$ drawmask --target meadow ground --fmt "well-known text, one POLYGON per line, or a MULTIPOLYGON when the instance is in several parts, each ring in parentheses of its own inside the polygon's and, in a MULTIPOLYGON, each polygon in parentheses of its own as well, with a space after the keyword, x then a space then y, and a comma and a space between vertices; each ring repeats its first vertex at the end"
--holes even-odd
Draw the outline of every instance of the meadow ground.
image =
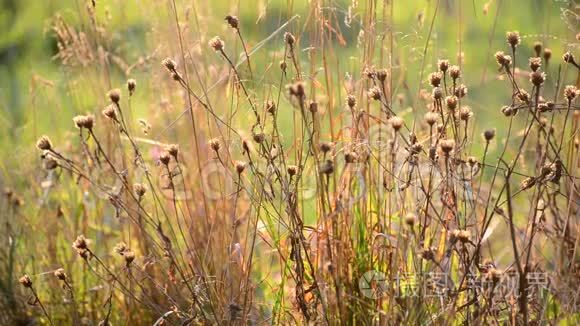
POLYGON ((579 153, 580 7, 574 0, 530 0, 238 1, 7 0, 0 4, 0 127, 0 185, 5 189, 0 202, 0 325, 284 324, 555 324, 572 325, 580 323, 579 153))

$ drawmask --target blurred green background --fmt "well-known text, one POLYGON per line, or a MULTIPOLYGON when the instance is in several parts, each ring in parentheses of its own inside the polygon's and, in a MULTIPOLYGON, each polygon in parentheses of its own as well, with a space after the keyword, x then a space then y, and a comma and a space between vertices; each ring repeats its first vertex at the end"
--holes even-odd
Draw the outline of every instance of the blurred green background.
MULTIPOLYGON (((532 52, 531 45, 539 40, 552 49, 557 62, 548 68, 548 89, 553 86, 561 54, 566 50, 575 51, 577 45, 575 37, 578 30, 577 4, 572 0, 410 0, 394 2, 396 63, 404 66, 407 86, 411 94, 415 94, 421 87, 428 88, 425 80, 439 58, 447 58, 456 64, 460 47, 463 54, 463 82, 469 86, 468 104, 474 109, 477 124, 493 125, 501 132, 503 120, 495 120, 502 103, 509 99, 505 81, 497 80, 497 69, 492 56, 499 49, 506 51, 505 31, 518 30, 522 36, 522 45, 517 58, 523 69, 532 52), (422 55, 437 2, 439 6, 425 60, 424 81, 418 82, 422 55)), ((56 38, 50 28, 55 15, 60 15, 71 25, 80 28, 87 22, 86 15, 77 14, 85 11, 91 0, 3 0, 0 5, 0 108, 3 113, 0 117, 0 148, 4 154, 22 143, 30 144, 39 134, 50 132, 54 135, 60 126, 70 127, 70 118, 76 113, 95 109, 94 92, 82 93, 82 88, 72 96, 66 82, 72 74, 85 73, 81 68, 63 68, 59 60, 53 59, 57 52, 56 38)), ((181 17, 188 17, 193 34, 199 29, 207 32, 226 33, 223 18, 227 12, 239 15, 247 39, 251 45, 266 37, 293 15, 301 15, 290 27, 295 33, 302 34, 301 47, 308 47, 309 30, 303 31, 309 19, 309 2, 301 0, 291 1, 282 0, 188 1, 176 0, 177 8, 181 17)), ((96 0, 96 15, 113 33, 110 46, 129 63, 152 52, 156 40, 150 36, 153 27, 173 24, 171 1, 96 0)), ((323 1, 322 8, 333 14, 347 43, 334 46, 340 58, 341 71, 359 76, 359 67, 353 64, 362 51, 357 45, 365 10, 372 4, 382 8, 381 1, 323 1), (347 24, 349 11, 352 20, 347 24)), ((120 72, 112 71, 110 84, 118 88, 128 78, 120 72)), ((150 78, 150 71, 140 70, 134 72, 138 80, 150 78)), ((257 68, 265 64, 259 61, 268 57, 257 55, 253 63, 257 68)), ((382 25, 377 25, 379 38, 389 31, 382 25)), ((175 49, 176 38, 161 40, 175 49)), ((271 49, 279 49, 280 34, 271 49)))

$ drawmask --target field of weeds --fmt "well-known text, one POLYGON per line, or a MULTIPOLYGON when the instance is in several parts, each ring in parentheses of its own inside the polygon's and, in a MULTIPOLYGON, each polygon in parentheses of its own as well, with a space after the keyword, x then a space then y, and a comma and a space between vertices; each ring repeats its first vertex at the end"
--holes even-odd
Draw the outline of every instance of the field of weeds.
POLYGON ((0 165, 0 325, 480 325, 576 325, 580 323, 580 163, 578 126, 580 122, 580 5, 573 0, 382 0, 297 0, 135 1, 109 0, 5 1, 0 4, 0 98, 0 150, 3 158, 0 165))

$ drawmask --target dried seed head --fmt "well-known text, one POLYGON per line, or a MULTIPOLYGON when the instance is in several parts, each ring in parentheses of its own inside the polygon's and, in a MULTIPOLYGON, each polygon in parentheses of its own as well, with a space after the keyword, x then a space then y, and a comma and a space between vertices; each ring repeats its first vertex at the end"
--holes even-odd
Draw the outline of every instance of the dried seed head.
POLYGON ((535 72, 541 67, 542 59, 539 57, 531 57, 533 58, 529 58, 529 63, 530 69, 534 72, 535 72))
POLYGON ((434 87, 432 93, 432 98, 437 101, 440 101, 443 97, 443 92, 441 88, 439 87, 434 87))
POLYGON ((302 98, 305 94, 305 86, 303 82, 299 81, 287 87, 291 96, 295 96, 299 98, 302 98))
POLYGON ((228 14, 225 18, 225 20, 229 26, 233 28, 234 29, 238 29, 239 27, 239 20, 237 16, 229 15, 228 14))
POLYGON ((135 183, 133 186, 133 188, 134 192, 137 197, 142 197, 146 194, 147 190, 147 187, 143 184, 139 183, 135 183))
POLYGON ((536 57, 540 57, 540 56, 542 52, 542 43, 538 41, 537 40, 534 44, 533 48, 535 53, 536 57))
POLYGON ((346 152, 345 155, 345 159, 346 163, 355 163, 357 160, 358 159, 358 155, 354 152, 346 152))
POLYGON ((546 112, 552 111, 553 108, 553 103, 543 102, 538 104, 538 111, 543 113, 546 112), (552 105, 550 105, 551 103, 552 105))
POLYGON ((468 92, 468 88, 463 84, 461 84, 457 86, 455 90, 454 95, 459 98, 462 98, 466 96, 468 92))
POLYGON ((210 140, 209 143, 210 146, 213 151, 218 152, 220 150, 221 144, 220 140, 218 138, 214 138, 210 140))
POLYGON ((284 72, 285 72, 287 68, 287 64, 285 60, 281 60, 283 61, 280 61, 279 65, 281 70, 284 72))
POLYGON ((175 61, 170 58, 166 58, 162 60, 162 65, 167 69, 172 72, 175 71, 176 67, 176 65, 175 61))
POLYGON ((180 73, 176 71, 175 71, 171 73, 171 78, 176 81, 178 81, 182 79, 182 77, 180 73))
POLYGON ((171 158, 170 154, 166 151, 164 151, 160 154, 159 158, 160 162, 165 165, 167 166, 169 163, 171 158))
POLYGON ((403 119, 397 116, 395 116, 388 120, 393 129, 397 132, 403 127, 404 121, 403 119))
POLYGON ((170 144, 166 146, 165 145, 165 150, 173 157, 177 160, 177 158, 179 151, 179 146, 176 144, 170 144))
POLYGON ((566 51, 568 52, 564 53, 562 57, 564 62, 571 64, 573 64, 575 63, 575 59, 573 55, 570 51, 566 51))
POLYGON ((517 95, 518 99, 523 102, 525 103, 529 103, 531 99, 530 94, 526 91, 522 89, 521 88, 519 92, 517 95))
POLYGON ((461 108, 459 114, 460 119, 464 121, 468 121, 473 115, 473 113, 470 107, 465 106, 461 108))
POLYGON ((457 239, 463 243, 469 242, 470 241, 471 233, 470 231, 466 230, 460 230, 457 234, 457 239))
POLYGON ((38 139, 36 143, 36 147, 40 150, 51 150, 52 148, 52 144, 48 136, 44 135, 38 139))
POLYGON ((407 213, 404 220, 407 225, 412 226, 416 223, 417 219, 417 216, 414 214, 410 212, 408 213, 407 213))
POLYGON ((496 131, 494 130, 496 129, 488 129, 483 132, 484 139, 488 142, 492 140, 495 136, 496 131))
POLYGON ((332 160, 326 160, 325 162, 321 164, 320 171, 322 173, 328 175, 332 174, 334 171, 334 164, 332 160))
POLYGON ((459 67, 460 66, 454 65, 449 68, 449 74, 450 76, 454 81, 460 78, 461 78, 461 71, 459 67))
POLYGON ((437 122, 438 116, 435 112, 429 112, 425 114, 424 118, 428 125, 429 124, 431 126, 435 124, 437 122))
POLYGON ((364 75, 368 78, 372 80, 373 79, 376 77, 376 71, 374 67, 375 66, 367 66, 363 71, 363 75, 364 75))
POLYGON ((45 169, 50 170, 54 170, 59 165, 57 160, 51 155, 47 155, 44 161, 44 165, 45 169))
POLYGON ((294 35, 292 33, 288 32, 287 31, 284 35, 284 39, 287 45, 293 46, 296 40, 294 35))
POLYGON ((502 67, 507 68, 511 65, 511 56, 504 54, 504 52, 503 51, 499 51, 495 53, 495 58, 498 65, 502 67))
POLYGON ((500 281, 503 275, 503 272, 500 270, 493 267, 490 267, 487 273, 487 277, 492 279, 493 282, 496 283, 500 281))
POLYGON ((126 267, 129 267, 134 260, 135 258, 135 252, 129 249, 123 253, 123 255, 126 265, 126 267))
POLYGON ((506 34, 506 38, 507 42, 511 47, 511 48, 515 50, 515 48, 520 44, 520 40, 521 41, 519 32, 515 31, 511 32, 507 32, 506 34))
POLYGON ((501 110, 502 113, 507 117, 509 117, 515 115, 516 111, 513 107, 509 106, 503 106, 501 110))
POLYGON ((379 88, 375 86, 375 87, 370 88, 367 92, 367 96, 372 99, 375 100, 380 100, 381 96, 381 92, 379 88))
POLYGON ((384 83, 386 80, 388 76, 388 71, 385 69, 381 69, 377 71, 376 76, 377 74, 377 79, 384 83))
POLYGON ((544 83, 545 79, 545 73, 538 71, 534 71, 530 73, 530 80, 533 85, 537 87, 541 86, 544 83))
POLYGON ((136 88, 136 80, 134 79, 128 79, 127 82, 127 87, 130 96, 133 95, 134 92, 136 88))
POLYGON ((318 102, 314 101, 311 101, 309 104, 309 111, 312 113, 316 113, 318 110, 318 102))
POLYGON ((292 177, 297 174, 299 170, 298 166, 294 165, 289 165, 287 168, 287 173, 292 177))
POLYGON ((348 95, 346 98, 346 102, 347 104, 351 109, 355 107, 357 103, 356 98, 354 95, 348 95))
POLYGON ((223 51, 225 44, 223 40, 218 36, 214 36, 208 43, 211 48, 212 48, 216 51, 223 51))
POLYGON ((13 197, 14 193, 13 190, 7 187, 5 188, 4 189, 4 196, 9 199, 13 197))
POLYGON ((552 54, 552 53, 551 49, 547 48, 545 48, 544 51, 543 55, 544 59, 546 62, 547 64, 551 58, 552 54))
POLYGON ((579 92, 579 91, 576 86, 573 85, 569 85, 565 87, 564 91, 564 95, 567 99, 569 103, 571 102, 578 96, 579 92))
MULTIPOLYGON (((102 110, 102 114, 106 117, 114 121, 117 121, 117 116, 115 107, 113 105, 109 105, 102 110)), ((75 125, 76 123, 78 127, 78 124, 75 120, 75 125)), ((79 123, 83 124, 82 122, 79 123)))
POLYGON ((111 89, 107 94, 107 95, 111 101, 112 102, 118 104, 119 100, 120 102, 121 93, 120 89, 111 89))
POLYGON ((432 87, 439 87, 441 83, 442 77, 442 73, 440 72, 433 72, 435 73, 431 73, 429 77, 429 81, 432 87))
POLYGON ((440 145, 441 151, 447 156, 449 155, 454 148, 455 146, 455 141, 451 139, 443 139, 445 140, 441 140, 440 145))
POLYGON ((265 139, 265 134, 260 132, 261 133, 255 133, 253 136, 253 140, 257 143, 262 143, 265 139))
POLYGON ((67 279, 67 276, 64 269, 63 268, 59 268, 54 272, 54 276, 58 278, 59 280, 64 281, 67 279))
POLYGON ((114 252, 122 256, 128 249, 129 251, 129 249, 126 243, 122 242, 117 243, 113 249, 114 252))
POLYGON ((79 235, 77 237, 73 243, 73 247, 78 250, 86 250, 88 247, 88 242, 84 235, 79 235))
POLYGON ((447 96, 446 99, 446 105, 448 109, 452 111, 456 109, 458 104, 458 98, 455 96, 447 96))
POLYGON ((438 67, 440 71, 444 73, 448 70, 449 66, 449 61, 447 60, 438 60, 438 67))
POLYGON ((19 278, 19 283, 26 288, 31 288, 32 286, 32 282, 30 277, 26 274, 23 275, 23 276, 19 278))
POLYGON ((270 114, 274 115, 276 112, 276 105, 274 101, 270 100, 268 100, 265 105, 266 109, 266 111, 270 114))
POLYGON ((238 174, 240 174, 245 170, 246 166, 246 162, 242 161, 235 161, 235 167, 238 174))
POLYGON ((467 160, 468 165, 473 168, 478 162, 477 163, 477 158, 473 156, 469 156, 467 160))
POLYGON ((435 251, 436 249, 432 247, 428 247, 430 248, 423 248, 419 254, 422 259, 430 261, 434 261, 435 257, 435 251))
POLYGON ((319 145, 320 150, 325 154, 331 150, 333 145, 331 142, 321 142, 319 145))

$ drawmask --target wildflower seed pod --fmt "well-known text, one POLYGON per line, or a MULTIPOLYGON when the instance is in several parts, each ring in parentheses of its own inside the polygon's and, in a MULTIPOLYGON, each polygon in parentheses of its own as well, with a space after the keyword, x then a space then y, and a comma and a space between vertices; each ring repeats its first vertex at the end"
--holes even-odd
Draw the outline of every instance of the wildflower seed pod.
POLYGON ((23 287, 27 288, 31 288, 32 286, 32 282, 30 277, 26 274, 23 275, 23 276, 19 278, 19 282, 23 287))
MULTIPOLYGON (((103 108, 102 114, 106 117, 114 121, 117 121, 117 116, 115 108, 113 105, 106 106, 104 110, 103 108)), ((83 124, 82 122, 81 124, 83 124)))
POLYGON ((238 174, 242 174, 246 167, 246 162, 242 161, 236 161, 235 163, 235 167, 238 174))
POLYGON ((88 248, 88 244, 87 239, 83 236, 85 235, 79 235, 75 240, 73 243, 73 246, 75 249, 84 250, 88 248))
POLYGON ((51 150, 52 148, 52 144, 48 136, 44 135, 38 139, 36 143, 36 147, 40 150, 51 150))
POLYGON ((532 71, 535 72, 540 68, 541 68, 542 59, 539 57, 531 57, 533 58, 529 58, 529 66, 532 71))
POLYGON ((461 84, 456 87, 454 94, 457 98, 462 98, 466 96, 468 92, 468 88, 463 84, 461 84))
POLYGON ((223 40, 218 36, 213 37, 208 43, 210 47, 214 49, 214 51, 223 51, 225 44, 223 40))
POLYGON ((511 31, 513 32, 507 32, 506 35, 506 40, 513 50, 520 44, 521 40, 519 32, 515 31, 511 31))
POLYGON ((107 95, 111 101, 112 102, 116 104, 118 104, 120 100, 121 96, 121 92, 120 89, 111 89, 107 94, 107 95))
POLYGON ((435 112, 429 112, 425 114, 424 118, 428 125, 432 126, 437 122, 438 116, 435 112))
POLYGON ((433 87, 432 96, 433 100, 438 101, 440 101, 443 97, 443 92, 441 88, 439 87, 435 87, 434 89, 433 87))
POLYGON ((432 87, 439 87, 441 83, 442 77, 442 73, 440 72, 433 72, 435 73, 431 73, 429 77, 429 81, 432 87))
POLYGON ((176 67, 176 64, 174 60, 170 58, 166 58, 162 60, 162 65, 171 72, 175 71, 176 67))
POLYGON ((438 67, 441 72, 446 73, 449 67, 449 61, 447 60, 438 60, 438 67))
POLYGON ((440 145, 441 151, 447 156, 449 155, 454 148, 455 146, 455 141, 451 139, 443 139, 445 140, 441 140, 440 145))
POLYGON ((134 79, 131 79, 127 80, 127 88, 129 92, 129 95, 132 96, 135 91, 136 87, 136 80, 134 79))
POLYGON ((538 41, 536 41, 533 47, 535 54, 536 57, 540 57, 542 52, 542 43, 538 41))
POLYGON ((465 106, 460 109, 459 116, 462 121, 468 121, 473 115, 473 113, 470 107, 465 106))
POLYGON ((332 148, 332 143, 328 142, 321 142, 319 145, 319 149, 325 154, 331 150, 332 148))
POLYGON ((64 269, 63 268, 59 268, 54 272, 54 276, 58 278, 59 280, 64 281, 67 279, 67 276, 64 269))
POLYGON ((289 165, 287 168, 287 172, 291 178, 292 177, 295 176, 298 172, 299 169, 298 166, 294 165, 289 165))
POLYGON ((494 130, 496 129, 486 129, 483 134, 484 138, 487 142, 491 141, 495 136, 496 131, 494 130))
POLYGON ((318 109, 318 102, 314 101, 311 101, 309 104, 309 111, 312 113, 317 113, 318 109))
POLYGON ((260 144, 261 143, 265 140, 265 134, 263 133, 257 133, 253 135, 253 139, 255 142, 260 144))
POLYGON ((294 35, 291 33, 290 32, 286 32, 284 35, 284 37, 285 43, 289 45, 289 46, 293 46, 296 40, 294 35))
POLYGON ((355 107, 357 103, 356 98, 354 95, 348 95, 346 98, 346 102, 347 104, 351 109, 355 107))
POLYGON ((530 73, 530 80, 531 82, 534 86, 539 87, 544 83, 545 79, 545 73, 538 71, 534 71, 530 73))
POLYGON ((414 226, 417 220, 417 216, 414 214, 410 212, 405 215, 405 220, 404 218, 405 224, 406 224, 412 227, 413 226, 414 226))
POLYGON ((495 53, 495 57, 496 61, 500 67, 507 68, 511 65, 511 56, 507 55, 502 51, 499 51, 495 53))
POLYGON ((367 96, 371 99, 376 100, 380 100, 381 98, 381 92, 379 88, 375 86, 375 87, 370 88, 367 92, 367 96))
POLYGON ((544 61, 545 61, 547 65, 550 59, 551 59, 552 53, 551 49, 547 48, 545 48, 544 51, 543 55, 544 59, 544 61))
POLYGON ((333 173, 334 171, 334 165, 333 161, 329 160, 327 160, 321 165, 320 170, 320 172, 324 174, 329 175, 333 173))
POLYGON ((135 256, 135 252, 131 250, 126 250, 123 254, 124 259, 126 264, 126 267, 129 267, 134 260, 136 255, 135 256))
POLYGON ((455 96, 447 96, 446 99, 446 105, 449 110, 453 111, 457 108, 458 102, 458 98, 455 96))
POLYGON ((501 112, 507 117, 509 117, 515 115, 515 109, 513 107, 509 106, 504 106, 503 108, 502 106, 501 112))
POLYGON ((274 101, 270 100, 269 99, 266 103, 265 108, 266 106, 266 110, 269 114, 274 115, 276 112, 276 105, 274 101))
POLYGON ((388 73, 386 69, 381 69, 377 71, 376 76, 377 74, 377 79, 383 83, 385 82, 388 76, 388 73))
POLYGON ((170 144, 166 146, 165 149, 173 158, 177 160, 177 158, 179 151, 179 146, 176 144, 170 144))
POLYGON ((579 91, 574 85, 569 85, 565 87, 564 91, 564 95, 567 99, 569 103, 573 101, 578 95, 579 91))
POLYGON ((449 68, 449 74, 451 78, 455 81, 460 78, 461 78, 461 71, 459 67, 459 66, 454 65, 449 68))
POLYGON ((571 64, 575 64, 575 59, 573 55, 570 51, 567 51, 567 52, 563 54, 562 58, 564 62, 571 64))
MULTIPOLYGON (((213 151, 217 152, 219 151, 221 146, 221 142, 216 138, 214 138, 210 140, 209 143, 210 146, 213 151)), ((246 145, 247 147, 247 144, 246 145)))
POLYGON ((354 152, 348 152, 346 153, 345 154, 345 159, 346 163, 355 163, 357 161, 358 157, 358 155, 354 152))
POLYGON ((225 20, 230 27, 234 29, 239 29, 239 20, 237 16, 229 15, 228 14, 225 18, 225 20))
POLYGON ((140 183, 136 183, 133 185, 133 189, 136 196, 140 198, 144 196, 145 195, 147 191, 147 187, 144 185, 140 183))
POLYGON ((167 166, 169 164, 171 157, 167 151, 165 151, 160 154, 159 159, 161 163, 167 166))
POLYGON ((392 128, 397 132, 403 127, 404 123, 403 119, 399 117, 395 116, 390 119, 389 122, 392 128))

